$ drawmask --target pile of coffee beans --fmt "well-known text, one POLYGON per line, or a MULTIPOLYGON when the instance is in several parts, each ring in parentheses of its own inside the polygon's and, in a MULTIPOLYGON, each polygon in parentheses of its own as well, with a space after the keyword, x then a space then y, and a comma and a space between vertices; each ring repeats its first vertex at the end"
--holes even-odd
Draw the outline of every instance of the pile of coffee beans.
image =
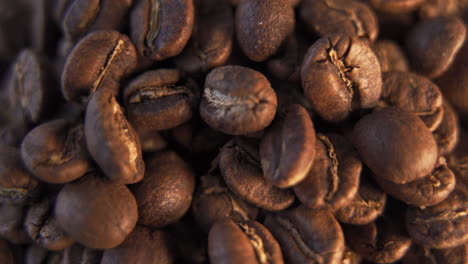
POLYGON ((435 264, 468 264, 468 0, 0 0, 0 211, 0 264, 166 264, 170 263, 255 264, 349 264, 368 263, 435 264))

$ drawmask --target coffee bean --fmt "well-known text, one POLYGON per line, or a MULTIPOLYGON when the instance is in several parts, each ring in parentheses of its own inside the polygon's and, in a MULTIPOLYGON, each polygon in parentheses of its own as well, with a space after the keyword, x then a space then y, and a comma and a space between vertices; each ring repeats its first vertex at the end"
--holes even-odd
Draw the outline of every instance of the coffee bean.
POLYGON ((116 31, 98 31, 89 34, 77 43, 68 57, 61 76, 62 93, 68 101, 78 101, 99 90, 103 89, 110 90, 115 97, 119 92, 121 80, 134 71, 137 65, 137 56, 135 48, 128 37, 116 31))
POLYGON ((425 2, 427 1, 423 0, 364 0, 367 2, 374 8, 382 12, 394 14, 397 14, 409 12, 416 9, 417 8, 425 2))
POLYGON ((135 226, 138 218, 137 204, 133 195, 125 186, 102 178, 98 175, 91 173, 76 181, 65 185, 58 195, 55 206, 55 213, 56 219, 60 227, 73 239, 89 248, 102 249, 112 248, 117 246, 122 243, 131 232, 135 226))
POLYGON ((155 130, 163 130, 173 128, 191 119, 198 103, 200 93, 196 84, 192 79, 184 80, 181 73, 177 70, 163 69, 152 71, 148 71, 135 78, 124 90, 124 100, 127 108, 129 119, 138 129, 155 130))
POLYGON ((355 126, 353 132, 353 143, 364 162, 372 171, 376 177, 399 184, 403 184, 409 182, 422 178, 431 173, 437 160, 437 146, 433 136, 418 116, 393 107, 389 107, 384 109, 375 111, 359 120, 355 126))
POLYGON ((145 263, 152 264, 160 263, 163 264, 175 263, 169 244, 169 238, 166 232, 158 230, 152 230, 146 227, 140 226, 137 225, 133 231, 122 244, 115 248, 106 250, 102 257, 101 264, 124 264, 128 263, 141 264, 145 263))
POLYGON ((270 128, 263 137, 260 146, 260 154, 263 173, 264 177, 272 184, 278 187, 283 188, 294 186, 305 178, 314 160, 315 154, 315 130, 312 122, 305 108, 297 104, 293 104, 286 108, 285 116, 270 128))
POLYGON ((189 165, 177 155, 174 151, 166 150, 154 154, 146 159, 147 170, 143 182, 131 188, 134 194, 137 202, 139 213, 139 223, 147 226, 159 228, 175 222, 181 218, 189 210, 192 199, 195 186, 195 177, 189 165))
POLYGON ((468 262, 468 245, 465 244, 460 246, 446 249, 432 249, 417 245, 413 245, 402 260, 402 264, 415 264, 438 263, 444 263, 463 264, 468 262))
POLYGON ((271 214, 266 217, 265 225, 272 233, 277 240, 281 247, 286 263, 311 263, 335 264, 341 262, 344 249, 344 239, 342 230, 339 224, 330 212, 326 210, 309 209, 304 207, 299 207, 292 210, 280 212, 276 214, 271 214))
POLYGON ((214 264, 221 263, 241 263, 264 264, 268 263, 275 264, 283 264, 283 259, 280 247, 275 239, 269 231, 262 225, 255 221, 245 221, 235 222, 231 220, 226 220, 222 221, 218 221, 211 229, 209 234, 208 251, 210 262, 214 264))
POLYGON ((396 71, 400 71, 405 72, 409 71, 408 61, 403 52, 397 43, 391 40, 377 40, 371 47, 374 52, 380 63, 381 69, 383 73, 387 72, 396 71))
POLYGON ((13 244, 27 244, 31 243, 31 240, 25 231, 23 225, 25 214, 25 208, 21 206, 16 205, 2 204, 0 207, 0 237, 8 241, 13 244))
POLYGON ((251 60, 257 62, 263 61, 272 55, 276 53, 287 37, 293 33, 295 20, 294 16, 294 12, 292 7, 287 0, 272 0, 268 1, 256 0, 247 0, 242 2, 237 6, 235 19, 236 27, 236 34, 239 45, 246 56, 251 60))
POLYGON ((269 82, 261 73, 241 66, 223 66, 212 70, 206 77, 204 93, 201 101, 200 110, 201 117, 209 126, 224 133, 234 135, 240 135, 260 131, 269 125, 273 119, 276 111, 277 101, 276 95, 269 82))
POLYGON ((381 92, 382 83, 380 66, 376 57, 367 44, 355 37, 350 37, 342 35, 334 35, 327 37, 321 38, 310 47, 303 61, 301 72, 302 86, 303 90, 314 110, 324 119, 331 122, 338 122, 347 118, 352 111, 371 108, 376 105, 381 92))
POLYGON ((340 34, 354 36, 366 40, 375 41, 377 37, 379 28, 377 18, 373 11, 366 5, 354 0, 303 0, 300 9, 300 15, 302 19, 306 24, 310 30, 317 32, 319 36, 324 37, 333 34, 340 34))
POLYGON ((109 179, 126 184, 138 182, 144 177, 145 167, 142 157, 141 147, 136 133, 131 125, 126 118, 121 107, 109 90, 97 90, 92 96, 87 108, 84 127, 87 147, 91 155, 109 179), (110 145, 106 142, 112 142, 110 145))
POLYGON ((419 16, 424 19, 434 18, 440 16, 461 16, 465 14, 468 9, 468 2, 463 0, 431 0, 427 1, 423 1, 419 9, 419 16))
POLYGON ((254 141, 248 141, 245 139, 235 138, 224 145, 219 154, 219 167, 225 181, 230 190, 244 200, 252 204, 270 211, 275 211, 282 210, 290 206, 294 200, 294 194, 289 190, 282 190, 268 183, 263 176, 259 156, 258 143, 254 141))
POLYGON ((442 107, 443 107, 443 113, 444 113, 442 121, 438 128, 433 132, 433 134, 438 146, 440 155, 444 155, 452 152, 458 142, 459 132, 459 123, 458 116, 452 106, 448 102, 444 100, 442 107))
POLYGON ((149 58, 159 61, 178 55, 183 49, 187 43, 192 32, 194 21, 194 11, 193 0, 137 0, 130 15, 130 19, 131 37, 137 49, 140 56, 149 58))
POLYGON ((21 153, 24 164, 32 174, 41 180, 51 183, 66 183, 74 180, 84 175, 91 166, 91 161, 90 161, 86 150, 83 127, 82 125, 74 125, 63 119, 59 119, 41 124, 29 132, 23 141, 21 148, 21 153))
POLYGON ((466 32, 466 28, 462 21, 455 17, 440 17, 425 21, 416 25, 411 31, 408 36, 407 43, 408 53, 411 60, 411 63, 415 70, 431 78, 435 78, 440 76, 447 70, 454 60, 455 56, 462 46, 465 40, 466 32))
POLYGON ((345 206, 351 202, 355 196, 358 190, 362 164, 351 144, 343 137, 337 134, 318 134, 316 142, 316 151, 315 160, 305 179, 294 187, 294 191, 299 200, 306 206, 312 208, 318 208, 335 210, 345 206))

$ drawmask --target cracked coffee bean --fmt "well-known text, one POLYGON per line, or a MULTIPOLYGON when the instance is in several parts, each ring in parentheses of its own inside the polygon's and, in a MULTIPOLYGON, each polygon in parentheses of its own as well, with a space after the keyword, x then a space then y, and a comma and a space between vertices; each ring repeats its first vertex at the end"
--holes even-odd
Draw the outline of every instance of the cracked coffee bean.
POLYGON ((204 91, 200 107, 200 114, 203 120, 211 127, 224 133, 234 135, 242 135, 260 131, 268 126, 274 118, 276 112, 277 102, 276 95, 269 82, 263 74, 248 68, 240 66, 223 66, 213 70, 206 76, 204 91))
POLYGON ((381 67, 382 73, 397 71, 405 72, 409 71, 409 64, 405 55, 397 43, 391 40, 379 40, 373 43, 371 47, 379 61, 381 67))
POLYGON ((200 93, 196 84, 193 80, 184 78, 179 70, 162 69, 152 71, 148 71, 138 76, 130 82, 124 91, 124 99, 129 119, 134 124, 137 129, 154 130, 164 130, 173 128, 182 124, 190 120, 197 107, 200 93))
POLYGON ((280 247, 271 233, 261 224, 255 221, 245 221, 235 222, 231 220, 224 220, 214 224, 210 231, 208 239, 208 251, 210 262, 214 264, 221 263, 232 263, 261 264, 271 263, 272 264, 283 264, 283 259, 280 247))
POLYGON ((306 96, 314 110, 324 119, 331 122, 337 122, 342 121, 348 117, 352 112, 363 109, 370 109, 376 105, 380 96, 382 87, 382 83, 380 66, 376 56, 367 44, 355 37, 351 37, 342 35, 333 35, 329 37, 321 38, 310 47, 304 59, 301 71, 302 87, 306 96))

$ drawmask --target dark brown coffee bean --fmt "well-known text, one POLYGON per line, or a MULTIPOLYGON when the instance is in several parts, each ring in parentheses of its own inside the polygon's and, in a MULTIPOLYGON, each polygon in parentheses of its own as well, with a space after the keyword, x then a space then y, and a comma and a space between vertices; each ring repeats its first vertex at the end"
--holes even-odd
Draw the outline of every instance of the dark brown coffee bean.
POLYGON ((37 196, 40 186, 37 180, 30 176, 22 164, 21 157, 18 149, 5 145, 0 147, 0 204, 4 204, 23 205, 37 196))
POLYGON ((360 155, 366 165, 371 169, 375 176, 395 183, 402 184, 422 178, 431 173, 436 163, 438 156, 438 152, 436 143, 432 135, 420 118, 414 114, 393 107, 389 107, 381 110, 377 110, 358 121, 353 130, 353 143, 360 155))
POLYGON ((0 207, 0 237, 8 241, 13 244, 27 244, 31 243, 31 240, 25 231, 23 225, 25 214, 25 208, 21 206, 15 205, 2 204, 0 207))
POLYGON ((266 263, 277 264, 283 264, 283 259, 280 247, 275 239, 269 231, 262 225, 255 221, 245 221, 235 222, 231 220, 225 220, 215 223, 210 231, 208 241, 208 252, 211 263, 215 264, 222 263, 227 263, 266 264, 266 263))
POLYGON ((175 60, 176 65, 185 72, 196 73, 206 72, 211 69, 225 64, 231 54, 233 42, 234 20, 232 9, 226 0, 195 0, 196 12, 195 23, 191 37, 185 49, 175 60))
POLYGON ((260 146, 260 155, 263 172, 264 177, 272 184, 278 187, 283 188, 294 186, 305 178, 315 158, 315 130, 312 121, 305 108, 297 104, 293 104, 285 109, 285 116, 270 128, 263 137, 260 146))
POLYGON ((206 77, 204 92, 200 107, 200 113, 203 120, 210 126, 215 129, 231 135, 239 135, 251 133, 259 131, 267 127, 273 119, 276 112, 277 100, 275 93, 266 77, 259 72, 240 66, 223 66, 212 70, 206 77))
POLYGON ((134 71, 137 65, 137 56, 135 48, 128 37, 116 31, 98 31, 90 34, 78 42, 68 57, 62 73, 61 81, 62 87, 62 92, 65 98, 70 101, 77 101, 99 90, 103 89, 110 90, 116 96, 119 92, 121 80, 134 71))
POLYGON ((312 208, 319 208, 335 210, 345 206, 351 202, 355 196, 358 190, 360 174, 361 174, 362 164, 357 154, 350 143, 343 137, 337 134, 318 134, 315 147, 316 151, 315 160, 305 179, 294 187, 294 191, 299 200, 306 206, 312 208))
POLYGON ((293 7, 285 0, 271 0, 267 1, 259 0, 247 0, 241 2, 236 9, 236 34, 238 42, 243 52, 250 60, 258 62, 265 60, 277 52, 280 47, 287 37, 293 33, 295 21, 293 7))
POLYGON ((73 239, 89 248, 104 249, 115 247, 122 243, 135 227, 138 217, 137 204, 134 197, 126 186, 101 178, 97 175, 93 174, 88 174, 77 181, 66 184, 58 195, 55 206, 55 211, 56 219, 60 227, 73 239))
POLYGON ((448 198, 436 205, 425 208, 409 207, 406 214, 406 223, 407 229, 414 241, 425 246, 433 248, 445 248, 454 247, 468 242, 468 200, 466 187, 458 186, 463 184, 457 184, 457 186, 448 198))
POLYGON ((358 192, 352 201, 345 207, 341 208, 334 212, 335 217, 342 223, 357 225, 362 225, 367 224, 373 221, 382 214, 386 204, 386 200, 387 196, 383 191, 376 186, 370 182, 367 181, 361 182, 358 192))
POLYGON ((100 30, 118 30, 120 27, 124 18, 132 5, 133 0, 69 0, 66 8, 63 9, 61 24, 62 30, 68 39, 75 41, 90 32, 100 30))
POLYGON ((124 99, 128 114, 129 119, 138 129, 157 130, 163 130, 173 128, 191 119, 198 103, 200 93, 196 84, 193 80, 184 80, 181 74, 178 70, 162 69, 157 70, 148 71, 135 78, 124 90, 124 99))
POLYGON ((352 111, 371 108, 376 105, 381 92, 382 84, 380 65, 377 58, 367 44, 355 37, 351 37, 340 35, 333 35, 333 36, 322 38, 313 44, 309 49, 304 59, 301 72, 302 86, 305 94, 316 112, 327 121, 338 122, 347 118, 352 111))
POLYGON ((416 9, 417 8, 424 2, 426 2, 426 0, 364 0, 369 3, 372 7, 381 12, 395 14, 406 13, 416 9))
POLYGON ((147 57, 159 61, 178 55, 183 49, 187 43, 191 35, 194 22, 194 11, 193 0, 137 0, 131 13, 130 25, 131 29, 131 37, 137 48, 138 52, 141 57, 147 57))
POLYGON ((324 37, 333 34, 340 34, 353 36, 373 42, 377 37, 379 28, 377 18, 372 10, 366 5, 358 1, 350 0, 303 0, 300 9, 300 14, 302 19, 310 29, 318 33, 319 36, 324 37))
POLYGON ((14 257, 9 245, 8 244, 5 240, 1 239, 0 240, 0 260, 2 260, 4 264, 14 264, 15 262, 14 257))
POLYGON ((125 264, 129 263, 140 264, 164 264, 175 263, 169 244, 169 239, 168 234, 163 231, 157 230, 152 230, 146 227, 140 226, 137 225, 133 231, 122 244, 115 248, 106 250, 102 257, 101 264, 125 264))
POLYGON ((402 264, 433 264, 444 263, 463 264, 468 263, 468 244, 466 244, 456 247, 445 249, 432 249, 417 245, 413 244, 412 248, 409 250, 402 260, 402 264))
POLYGON ((222 174, 227 185, 232 192, 236 194, 242 199, 257 206, 270 211, 275 211, 282 210, 290 206, 294 200, 294 194, 289 190, 282 190, 268 183, 263 176, 259 156, 258 143, 239 138, 235 138, 224 145, 219 154, 219 167, 222 174))
POLYGON ((378 40, 371 46, 380 63, 381 69, 383 73, 387 72, 396 71, 400 71, 405 72, 409 70, 408 61, 403 52, 396 42, 389 40, 378 40))
POLYGON ((147 171, 142 182, 132 188, 134 194, 137 201, 139 213, 139 223, 147 226, 159 228, 175 222, 181 218, 189 210, 192 199, 195 186, 195 178, 190 166, 173 151, 163 151, 154 154, 146 159, 147 171))
POLYGON ((466 28, 461 19, 454 17, 440 17, 425 21, 416 25, 409 33, 407 41, 408 54, 411 60, 411 63, 415 70, 431 78, 435 78, 440 76, 447 70, 454 60, 457 53, 464 43, 466 35, 466 28))
POLYGON ((222 182, 220 174, 206 174, 201 177, 201 184, 200 184, 192 204, 192 210, 194 218, 201 229, 207 233, 215 222, 227 219, 230 219, 234 221, 255 220, 259 209, 245 202, 232 193, 222 182))
POLYGON ((300 207, 290 210, 268 215, 265 221, 265 225, 272 233, 277 240, 281 247, 286 263, 296 264, 313 264, 317 263, 328 264, 336 264, 341 263, 343 252, 345 247, 343 233, 339 224, 330 212, 326 210, 309 209, 304 207, 300 207))
POLYGON ((104 89, 96 91, 93 95, 87 107, 84 127, 87 147, 91 155, 109 179, 126 184, 138 182, 144 177, 145 165, 142 158, 142 154, 138 136, 133 128, 126 118, 121 107, 109 90, 104 89))
POLYGON ((61 250, 71 246, 75 241, 65 234, 63 230, 59 227, 56 219, 53 213, 53 209, 55 200, 51 197, 42 200, 30 206, 28 210, 24 224, 26 231, 30 238, 34 240, 39 245, 50 250, 61 250))
POLYGON ((60 264, 100 264, 101 262, 102 255, 103 251, 87 248, 82 246, 77 243, 75 243, 70 247, 64 250, 63 253, 63 263, 60 264))
POLYGON ((438 128, 433 132, 433 134, 438 146, 440 155, 444 155, 449 153, 453 151, 456 146, 458 142, 459 132, 459 124, 458 115, 450 104, 444 99, 443 106, 442 105, 444 114, 442 121, 438 128))
POLYGON ((432 82, 428 79, 419 75, 407 72, 390 72, 383 74, 383 84, 381 98, 378 106, 395 106, 401 109, 418 115, 424 122, 430 131, 434 131, 439 125, 443 118, 442 95, 437 85, 432 82))
POLYGON ((21 153, 24 164, 32 174, 41 180, 50 183, 66 183, 74 180, 84 175, 91 165, 86 149, 83 127, 82 125, 73 125, 63 119, 59 119, 42 124, 29 132, 21 146, 21 153))

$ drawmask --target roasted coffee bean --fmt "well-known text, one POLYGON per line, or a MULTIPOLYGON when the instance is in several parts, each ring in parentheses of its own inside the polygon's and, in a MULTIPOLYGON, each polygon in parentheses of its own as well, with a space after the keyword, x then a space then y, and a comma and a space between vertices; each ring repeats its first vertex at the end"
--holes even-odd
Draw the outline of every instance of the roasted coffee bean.
POLYGON ((445 249, 430 249, 419 245, 413 244, 412 248, 410 249, 402 260, 402 264, 430 264, 443 263, 464 264, 468 262, 468 244, 466 244, 456 247, 445 249))
POLYGON ((358 190, 362 164, 352 145, 343 137, 337 134, 318 134, 315 147, 316 151, 315 160, 305 179, 294 187, 294 191, 299 200, 306 206, 312 208, 319 208, 335 210, 345 206, 351 202, 355 196, 358 190))
POLYGON ((210 126, 215 129, 231 135, 239 135, 251 133, 259 131, 267 127, 273 119, 276 112, 277 100, 275 93, 270 84, 263 74, 254 70, 240 66, 223 66, 212 70, 206 77, 204 92, 201 102, 200 109, 200 113, 203 120, 210 126))
POLYGON ((168 142, 157 132, 149 130, 144 130, 140 129, 140 130, 137 129, 138 138, 140 139, 142 152, 146 153, 150 153, 159 151, 164 149, 168 146, 168 142))
POLYGON ((210 231, 208 241, 208 251, 210 262, 214 264, 221 263, 235 263, 258 264, 264 264, 268 263, 275 264, 283 264, 283 259, 280 247, 275 239, 269 231, 262 225, 255 221, 245 221, 235 222, 231 220, 223 220, 214 224, 210 231))
POLYGON ((323 118, 328 121, 334 122, 338 122, 347 118, 352 111, 371 108, 376 105, 380 95, 382 86, 381 72, 379 63, 377 58, 367 44, 355 37, 351 37, 342 35, 335 35, 327 37, 321 38, 310 47, 304 59, 301 71, 302 87, 314 110, 323 118))
POLYGON ((6 264, 14 264, 15 262, 13 254, 10 247, 6 241, 2 239, 0 239, 0 260, 1 260, 6 264))
POLYGON ((100 264, 103 252, 102 251, 88 248, 82 246, 77 243, 75 243, 70 247, 64 250, 63 253, 63 264, 100 264))
POLYGON ((421 22, 414 27, 409 34, 407 40, 407 48, 411 63, 415 71, 419 72, 431 78, 435 78, 440 76, 447 70, 454 60, 457 53, 464 43, 466 35, 466 27, 461 19, 454 17, 440 17, 421 22))
POLYGON ((140 264, 164 264, 175 263, 174 258, 171 251, 168 234, 166 232, 158 230, 152 230, 146 227, 140 226, 137 225, 133 231, 122 244, 115 248, 106 250, 103 254, 100 264, 125 264, 129 263, 140 264))
POLYGON ((73 239, 89 248, 104 249, 115 247, 122 243, 131 232, 135 226, 138 218, 137 205, 134 197, 127 187, 123 185, 101 178, 98 174, 90 173, 76 181, 65 185, 58 195, 55 206, 55 214, 57 222, 62 229, 73 239))
POLYGON ((378 35, 378 23, 377 18, 373 11, 366 5, 358 1, 352 0, 303 0, 300 9, 300 14, 301 18, 311 30, 317 32, 319 36, 324 37, 333 34, 340 34, 354 36, 371 42, 375 41, 378 35))
POLYGON ((263 174, 267 181, 276 186, 281 188, 285 188, 293 186, 300 182, 306 177, 308 172, 311 167, 315 157, 315 129, 306 109, 298 104, 294 104, 285 109, 285 116, 276 122, 266 133, 263 137, 260 146, 260 155, 263 174))
POLYGON ((396 42, 389 40, 377 40, 371 47, 374 52, 380 63, 381 69, 383 73, 387 72, 396 71, 400 71, 405 72, 409 70, 408 61, 403 52, 396 42))
POLYGON ((175 62, 178 67, 184 71, 194 73, 206 72, 211 69, 225 64, 231 54, 233 42, 234 20, 233 12, 227 0, 195 0, 196 12, 195 24, 193 30, 192 35, 185 49, 179 56, 175 58, 175 62))
POLYGON ((426 2, 426 0, 364 0, 364 1, 369 3, 373 8, 382 12, 394 14, 397 14, 409 12, 419 7, 422 3, 426 2))
POLYGON ((384 74, 383 75, 383 84, 381 98, 379 102, 379 107, 390 106, 395 106, 401 109, 418 115, 424 122, 431 132, 437 129, 443 118, 442 95, 437 85, 432 82, 428 79, 422 76, 413 73, 405 72, 389 72, 384 74))
POLYGON ((464 0, 427 0, 422 3, 419 9, 419 15, 424 19, 432 18, 440 16, 462 16, 467 14, 468 8, 468 1, 464 0))
POLYGON ((444 114, 442 121, 438 128, 432 133, 434 137, 438 146, 439 152, 440 155, 444 155, 449 153, 453 151, 456 146, 458 142, 459 132, 459 124, 458 115, 449 103, 445 99, 442 105, 444 114))
POLYGON ((74 125, 63 119, 56 120, 44 123, 31 130, 25 138, 21 146, 21 151, 22 159, 25 165, 32 174, 43 181, 57 184, 70 182, 84 175, 91 166, 91 162, 88 156, 86 149, 83 127, 82 125, 74 125))
POLYGON ((32 242, 29 237, 24 230, 23 225, 25 214, 25 208, 21 206, 15 205, 2 204, 0 207, 0 237, 8 241, 13 244, 28 244, 32 242))
POLYGON ((138 129, 155 130, 163 130, 173 128, 191 119, 193 114, 196 110, 200 93, 196 84, 192 79, 184 80, 180 71, 167 69, 158 69, 160 70, 148 71, 135 78, 124 90, 124 99, 128 114, 129 119, 138 129))
POLYGON ((341 263, 343 252, 345 247, 343 233, 339 224, 330 212, 326 210, 309 209, 304 207, 299 207, 292 210, 280 212, 276 214, 271 214, 266 217, 265 225, 272 233, 277 240, 281 247, 286 263, 297 264, 311 263, 336 264, 341 263))
POLYGON ((6 204, 21 205, 25 204, 37 196, 40 188, 39 182, 29 175, 25 168, 23 167, 20 154, 18 149, 4 145, 0 147, 0 204, 6 204))
POLYGON ((267 1, 259 0, 247 0, 241 2, 236 9, 236 15, 235 19, 237 40, 243 52, 250 60, 258 62, 265 60, 276 53, 287 37, 293 33, 295 21, 293 7, 285 0, 271 0, 267 1))
POLYGON ((98 31, 89 34, 77 43, 68 57, 61 76, 62 93, 68 101, 79 101, 91 94, 99 90, 105 89, 111 91, 114 96, 118 95, 122 79, 134 71, 137 65, 137 56, 135 48, 128 37, 116 31, 98 31))
POLYGON ((84 127, 87 147, 91 155, 109 179, 126 184, 138 182, 144 177, 145 165, 143 161, 141 148, 138 136, 133 128, 123 113, 123 109, 109 90, 104 89, 96 91, 93 95, 87 107, 84 127))
POLYGON ((344 207, 339 209, 334 212, 335 217, 342 223, 357 225, 362 225, 367 224, 372 222, 381 215, 385 207, 387 195, 379 188, 372 183, 368 181, 361 182, 358 192, 354 198, 349 204, 344 207))
POLYGON ((130 16, 131 37, 136 46, 140 56, 149 58, 159 61, 178 55, 185 47, 191 35, 194 23, 194 9, 193 0, 136 0, 135 4, 130 16))
POLYGON ((436 205, 426 208, 408 207, 406 214, 406 227, 413 240, 418 243, 431 248, 446 248, 458 246, 467 242, 468 240, 468 199, 466 186, 461 186, 464 184, 459 184, 447 199, 436 205))
POLYGON ((192 204, 192 211, 195 219, 202 230, 208 233, 214 223, 221 220, 230 219, 234 221, 255 220, 258 214, 258 209, 240 199, 230 191, 222 182, 221 175, 217 174, 206 174, 201 177, 201 184, 200 184, 192 204))
POLYGON ((61 22, 62 30, 67 38, 73 41, 77 40, 88 33, 99 30, 118 30, 120 27, 124 18, 132 5, 133 0, 67 0, 66 3, 62 1, 63 10, 61 22))
POLYGON ((289 190, 282 190, 268 183, 263 176, 259 155, 258 144, 253 141, 247 141, 246 139, 234 138, 224 145, 219 154, 219 167, 222 174, 227 185, 232 192, 236 194, 242 199, 252 204, 270 211, 275 211, 282 210, 290 206, 294 200, 294 194, 289 190))
POLYGON ((49 250, 53 250, 55 251, 64 249, 70 246, 74 243, 73 239, 66 235, 63 230, 59 227, 53 212, 54 203, 55 201, 53 197, 48 197, 30 206, 28 210, 24 224, 26 231, 30 238, 36 242, 39 245, 49 250))
POLYGON ((364 162, 372 171, 376 177, 399 184, 403 184, 409 182, 422 178, 430 174, 436 163, 438 156, 438 152, 436 143, 431 133, 417 115, 409 113, 394 107, 389 107, 381 110, 377 110, 358 121, 353 130, 353 143, 364 162))
POLYGON ((141 183, 133 187, 132 190, 137 201, 139 216, 138 220, 140 224, 147 226, 159 228, 175 222, 181 218, 189 210, 192 199, 195 186, 195 177, 189 165, 173 151, 168 150, 155 153, 146 159, 147 169, 145 177, 141 183))

